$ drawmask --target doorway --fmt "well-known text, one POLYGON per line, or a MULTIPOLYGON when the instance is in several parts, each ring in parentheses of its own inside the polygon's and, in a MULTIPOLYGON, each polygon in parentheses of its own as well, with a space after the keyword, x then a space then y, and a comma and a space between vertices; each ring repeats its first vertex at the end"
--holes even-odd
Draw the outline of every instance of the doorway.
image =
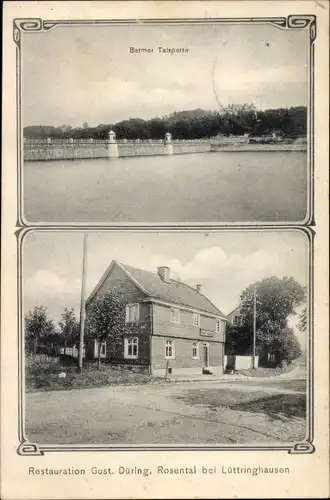
POLYGON ((209 344, 207 343, 203 343, 202 350, 202 357, 203 369, 208 369, 209 367, 209 344))

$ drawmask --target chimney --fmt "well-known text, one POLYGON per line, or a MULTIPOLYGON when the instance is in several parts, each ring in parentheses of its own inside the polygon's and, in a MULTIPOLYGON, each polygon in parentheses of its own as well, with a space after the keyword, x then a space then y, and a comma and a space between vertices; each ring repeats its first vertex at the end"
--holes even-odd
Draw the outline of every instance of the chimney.
POLYGON ((165 266, 160 266, 162 267, 158 267, 158 274, 162 280, 166 282, 170 282, 170 268, 165 266))
POLYGON ((201 284, 197 284, 196 287, 197 292, 200 293, 201 291, 202 285, 201 284))

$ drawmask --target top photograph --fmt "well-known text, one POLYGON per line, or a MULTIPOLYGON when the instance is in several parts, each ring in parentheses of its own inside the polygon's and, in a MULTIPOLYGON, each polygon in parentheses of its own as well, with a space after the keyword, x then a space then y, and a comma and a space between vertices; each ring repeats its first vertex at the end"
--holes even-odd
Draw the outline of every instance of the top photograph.
POLYGON ((310 223, 313 219, 313 77, 313 44, 316 34, 315 17, 291 17, 287 18, 204 20, 78 21, 14 20, 14 41, 17 46, 17 87, 19 219, 25 225, 173 225, 177 226, 310 223))

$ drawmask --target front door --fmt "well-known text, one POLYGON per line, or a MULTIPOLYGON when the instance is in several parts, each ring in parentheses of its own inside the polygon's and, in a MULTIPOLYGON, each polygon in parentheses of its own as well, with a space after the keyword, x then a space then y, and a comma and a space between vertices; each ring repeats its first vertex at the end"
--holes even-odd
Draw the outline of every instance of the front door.
POLYGON ((209 367, 209 346, 207 343, 203 343, 203 347, 202 351, 203 351, 202 357, 203 367, 204 369, 209 367))

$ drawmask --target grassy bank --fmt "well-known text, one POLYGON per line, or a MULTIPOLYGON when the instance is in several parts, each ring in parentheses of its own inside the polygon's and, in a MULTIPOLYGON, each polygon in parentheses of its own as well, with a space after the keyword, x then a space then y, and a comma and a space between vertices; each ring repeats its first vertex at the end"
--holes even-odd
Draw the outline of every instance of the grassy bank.
POLYGON ((306 372, 306 360, 304 356, 302 356, 295 360, 290 364, 288 364, 282 367, 270 368, 263 367, 259 367, 256 369, 250 368, 252 369, 241 370, 237 372, 250 377, 269 377, 281 375, 285 373, 289 373, 299 368, 304 372, 306 372))
POLYGON ((125 370, 119 370, 107 364, 102 364, 98 370, 96 363, 86 363, 81 374, 77 372, 77 368, 75 364, 68 365, 64 363, 58 358, 53 358, 42 355, 27 356, 25 366, 26 392, 67 390, 120 385, 137 385, 164 382, 164 379, 125 370), (65 377, 59 377, 60 373, 65 373, 65 377))
POLYGON ((252 369, 239 370, 236 372, 250 377, 270 377, 279 375, 283 374, 283 373, 288 370, 284 370, 281 368, 267 368, 259 367, 256 369, 250 368, 252 369))

